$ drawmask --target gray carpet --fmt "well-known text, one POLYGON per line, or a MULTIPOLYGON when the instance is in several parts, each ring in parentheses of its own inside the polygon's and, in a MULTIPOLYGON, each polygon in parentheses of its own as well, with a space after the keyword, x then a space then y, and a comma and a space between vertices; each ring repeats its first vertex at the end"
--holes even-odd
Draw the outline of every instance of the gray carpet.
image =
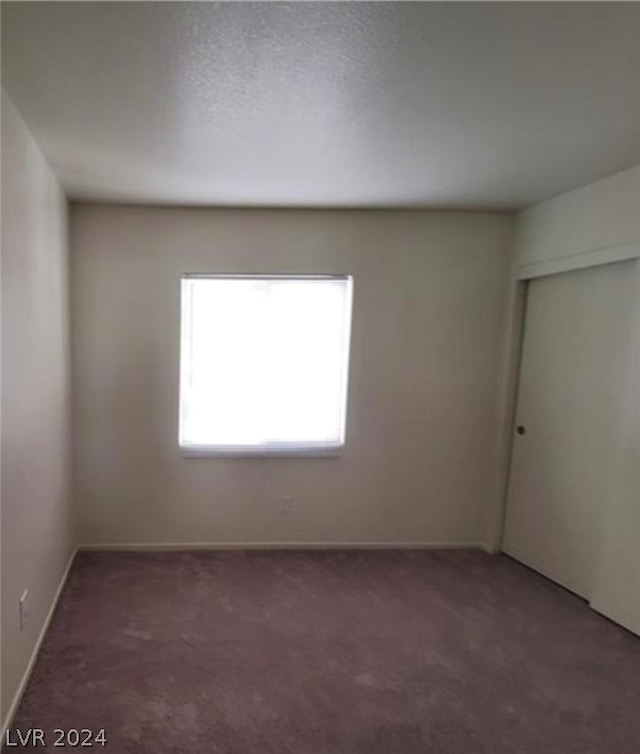
MULTIPOLYGON (((506 557, 470 552, 365 552, 81 553, 77 558, 13 727, 43 727, 52 752, 53 728, 105 729, 108 752, 139 754, 468 754, 638 754, 640 750, 640 640, 592 611, 582 601, 506 557)), ((2 751, 44 751, 43 747, 6 748, 2 751)))

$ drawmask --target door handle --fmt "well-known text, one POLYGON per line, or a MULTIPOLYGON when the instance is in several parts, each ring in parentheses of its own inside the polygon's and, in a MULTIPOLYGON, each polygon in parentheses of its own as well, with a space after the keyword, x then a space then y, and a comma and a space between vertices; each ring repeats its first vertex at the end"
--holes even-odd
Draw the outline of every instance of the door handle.
POLYGON ((526 429, 524 425, 517 425, 516 430, 516 431, 518 435, 522 435, 526 434, 526 429))

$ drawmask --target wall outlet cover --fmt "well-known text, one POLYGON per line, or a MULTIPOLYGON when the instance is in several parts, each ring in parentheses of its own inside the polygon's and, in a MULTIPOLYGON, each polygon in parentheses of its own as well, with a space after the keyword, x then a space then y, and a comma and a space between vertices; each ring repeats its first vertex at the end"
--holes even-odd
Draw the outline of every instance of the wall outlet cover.
POLYGON ((29 593, 26 589, 20 598, 19 603, 19 616, 20 630, 22 631, 25 627, 29 614, 29 606, 28 599, 29 593))

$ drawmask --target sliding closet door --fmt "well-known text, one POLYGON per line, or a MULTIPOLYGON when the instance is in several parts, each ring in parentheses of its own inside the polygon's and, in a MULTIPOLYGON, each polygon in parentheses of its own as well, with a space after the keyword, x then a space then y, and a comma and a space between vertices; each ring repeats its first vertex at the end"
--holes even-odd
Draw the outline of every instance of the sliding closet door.
POLYGON ((640 259, 635 264, 635 304, 633 346, 630 355, 627 384, 623 397, 623 413, 622 431, 614 465, 610 501, 607 506, 603 543, 591 603, 594 608, 640 635, 640 259))
POLYGON ((611 501, 615 458, 619 448, 623 406, 622 398, 629 361, 635 293, 634 261, 610 264, 534 279, 529 284, 514 439, 503 548, 505 552, 582 596, 589 597, 593 591, 606 511, 611 501))

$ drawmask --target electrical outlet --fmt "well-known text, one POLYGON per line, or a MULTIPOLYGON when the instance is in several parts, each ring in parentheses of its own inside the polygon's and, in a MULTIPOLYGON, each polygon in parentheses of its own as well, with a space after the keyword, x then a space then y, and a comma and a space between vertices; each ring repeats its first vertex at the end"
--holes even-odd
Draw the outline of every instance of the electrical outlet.
POLYGON ((280 514, 287 515, 291 514, 293 509, 293 504, 291 495, 286 494, 281 496, 278 506, 278 510, 280 514))
POLYGON ((29 616, 28 590, 25 590, 21 597, 19 601, 19 617, 20 631, 24 630, 24 629, 29 616))

